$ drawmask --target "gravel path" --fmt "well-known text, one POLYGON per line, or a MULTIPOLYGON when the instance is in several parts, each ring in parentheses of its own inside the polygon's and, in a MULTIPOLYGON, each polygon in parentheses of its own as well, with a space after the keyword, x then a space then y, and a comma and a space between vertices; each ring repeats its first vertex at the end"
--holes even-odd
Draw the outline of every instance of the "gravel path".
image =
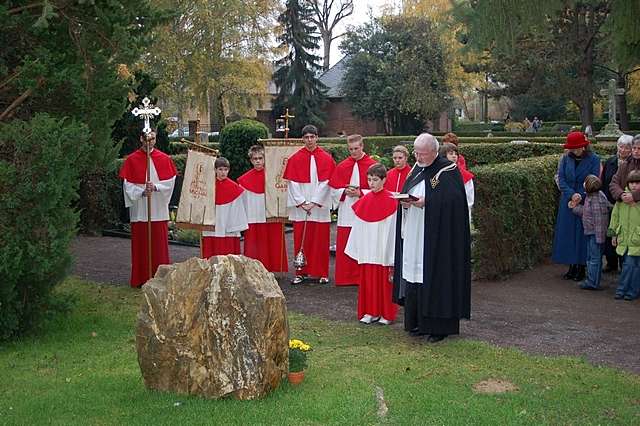
MULTIPOLYGON (((608 273, 603 276, 604 291, 594 292, 580 290, 574 282, 563 281, 559 278, 565 271, 563 266, 545 264, 502 281, 473 281, 472 286, 472 320, 461 322, 461 337, 485 341, 499 346, 514 347, 533 354, 583 356, 594 364, 615 366, 640 375, 640 301, 617 301, 613 299, 617 275, 608 273)), ((79 236, 72 247, 75 258, 74 274, 87 280, 117 285, 127 285, 130 271, 130 241, 124 238, 79 236)), ((356 321, 355 314, 357 288, 310 283, 299 286, 290 286, 291 275, 277 278, 286 297, 289 309, 297 312, 316 315, 330 320, 345 321, 356 321)), ((170 245, 171 259, 178 262, 199 254, 199 248, 170 245)), ((401 329, 401 321, 392 326, 401 329)))

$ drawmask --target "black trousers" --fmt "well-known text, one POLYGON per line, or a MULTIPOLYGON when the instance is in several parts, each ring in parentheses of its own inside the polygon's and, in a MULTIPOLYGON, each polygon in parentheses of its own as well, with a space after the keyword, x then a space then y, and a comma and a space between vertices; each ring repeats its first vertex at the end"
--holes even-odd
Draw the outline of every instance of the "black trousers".
POLYGON ((407 282, 406 287, 406 291, 404 307, 404 325, 405 331, 411 331, 417 329, 420 334, 446 335, 459 334, 459 318, 439 318, 424 316, 419 293, 420 284, 416 284, 407 282))

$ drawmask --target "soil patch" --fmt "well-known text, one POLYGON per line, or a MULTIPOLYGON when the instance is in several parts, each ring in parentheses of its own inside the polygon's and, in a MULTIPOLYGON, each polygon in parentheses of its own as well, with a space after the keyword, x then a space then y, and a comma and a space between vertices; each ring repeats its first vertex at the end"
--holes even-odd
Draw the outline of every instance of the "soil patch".
POLYGON ((477 393, 490 394, 497 394, 509 392, 513 392, 519 390, 517 386, 510 382, 497 379, 489 379, 477 383, 472 386, 473 390, 477 393))

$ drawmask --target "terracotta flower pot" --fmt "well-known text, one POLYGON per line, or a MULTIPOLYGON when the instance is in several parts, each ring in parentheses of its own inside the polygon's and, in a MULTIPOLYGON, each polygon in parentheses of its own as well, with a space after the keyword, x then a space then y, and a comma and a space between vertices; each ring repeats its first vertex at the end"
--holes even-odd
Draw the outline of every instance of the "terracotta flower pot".
POLYGON ((293 385, 297 385, 301 383, 303 381, 304 377, 304 371, 301 371, 297 372, 289 372, 288 375, 288 381, 293 385))

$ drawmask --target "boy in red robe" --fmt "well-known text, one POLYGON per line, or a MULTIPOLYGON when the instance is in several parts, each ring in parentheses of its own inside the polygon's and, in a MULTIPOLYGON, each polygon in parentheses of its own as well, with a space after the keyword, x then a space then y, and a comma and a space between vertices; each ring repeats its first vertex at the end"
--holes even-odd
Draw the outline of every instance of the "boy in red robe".
POLYGON ((202 252, 205 259, 215 255, 240 254, 240 232, 248 228, 247 218, 243 202, 243 189, 236 183, 227 177, 230 167, 229 161, 223 157, 218 157, 215 162, 216 183, 215 200, 216 210, 214 231, 203 231, 202 252))
POLYGON ((338 205, 338 215, 336 244, 335 285, 356 285, 358 278, 358 270, 357 263, 345 254, 344 250, 355 219, 354 213, 351 207, 363 194, 362 190, 369 188, 367 181, 367 169, 376 162, 363 151, 363 141, 361 136, 356 134, 348 136, 347 141, 349 157, 339 163, 336 167, 329 182, 334 206, 338 205))
POLYGON ((346 247, 345 252, 358 263, 359 281, 357 314, 360 322, 367 324, 377 321, 382 324, 388 325, 396 319, 398 306, 392 302, 392 295, 393 285, 390 281, 391 271, 394 261, 396 214, 398 204, 391 192, 383 188, 386 177, 386 168, 380 164, 375 164, 368 169, 367 174, 368 184, 372 190, 352 206, 356 219, 346 247))
POLYGON ((169 212, 168 207, 174 187, 177 172, 174 163, 168 155, 154 148, 157 134, 153 131, 146 135, 142 132, 140 138, 141 148, 132 153, 126 158, 118 175, 123 181, 123 187, 125 206, 129 208, 131 229, 131 257, 132 261, 130 281, 131 287, 139 288, 150 278, 148 270, 149 255, 148 250, 147 197, 151 197, 152 275, 156 272, 159 265, 170 263, 168 243, 168 228, 169 212), (147 181, 147 145, 151 156, 149 177, 147 181))
POLYGON ((249 150, 248 155, 252 164, 253 168, 238 178, 238 182, 245 191, 243 200, 248 220, 248 228, 244 234, 244 255, 258 260, 271 272, 288 272, 288 263, 284 235, 284 223, 267 223, 265 201, 265 159, 264 148, 259 145, 254 145, 249 150))
POLYGON ((312 125, 307 125, 302 129, 303 139, 305 145, 289 158, 283 176, 288 182, 288 197, 287 202, 289 213, 289 219, 293 222, 294 234, 294 256, 302 248, 307 262, 305 266, 298 270, 292 284, 300 284, 308 277, 319 277, 319 284, 328 283, 329 263, 329 248, 330 216, 331 198, 328 183, 335 166, 332 156, 317 146, 318 138, 318 129, 312 125))
POLYGON ((394 168, 388 171, 384 187, 393 193, 400 193, 411 169, 408 165, 409 152, 407 148, 401 144, 393 148, 392 156, 394 164, 394 168))

